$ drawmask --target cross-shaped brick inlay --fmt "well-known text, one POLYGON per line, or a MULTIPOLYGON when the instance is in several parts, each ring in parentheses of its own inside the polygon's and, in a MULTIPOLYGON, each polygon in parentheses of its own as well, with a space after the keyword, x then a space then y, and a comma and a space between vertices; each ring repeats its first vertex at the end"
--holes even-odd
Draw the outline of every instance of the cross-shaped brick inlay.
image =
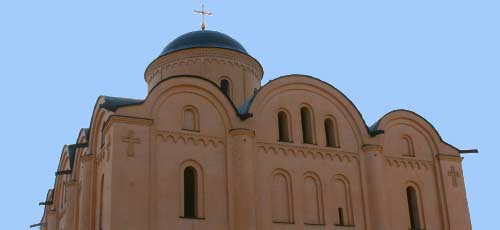
POLYGON ((127 156, 132 157, 134 156, 134 144, 139 144, 141 143, 139 138, 135 137, 134 136, 134 131, 130 130, 127 136, 122 137, 122 142, 126 143, 128 144, 127 149, 127 156))
POLYGON ((449 173, 448 171, 448 176, 452 177, 452 183, 455 188, 456 186, 457 188, 458 184, 457 178, 460 178, 460 173, 455 170, 455 167, 451 166, 449 173))

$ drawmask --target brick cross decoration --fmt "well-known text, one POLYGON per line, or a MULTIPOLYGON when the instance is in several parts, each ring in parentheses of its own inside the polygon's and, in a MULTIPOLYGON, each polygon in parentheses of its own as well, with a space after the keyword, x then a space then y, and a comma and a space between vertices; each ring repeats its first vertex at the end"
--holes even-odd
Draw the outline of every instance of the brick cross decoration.
POLYGON ((457 178, 460 178, 460 173, 456 171, 455 172, 455 167, 451 166, 449 173, 448 171, 448 176, 452 177, 452 183, 455 188, 456 186, 457 188, 458 184, 457 178))
POLYGON ((141 143, 139 138, 135 137, 134 136, 134 131, 130 130, 127 136, 122 137, 122 142, 127 143, 127 156, 129 157, 133 157, 134 155, 134 144, 139 144, 141 143))

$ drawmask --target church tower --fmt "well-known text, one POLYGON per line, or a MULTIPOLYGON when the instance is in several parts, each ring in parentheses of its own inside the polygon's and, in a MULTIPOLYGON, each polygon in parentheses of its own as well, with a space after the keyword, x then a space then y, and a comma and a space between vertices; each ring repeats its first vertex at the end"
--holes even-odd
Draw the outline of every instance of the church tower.
POLYGON ((158 58, 153 61, 146 69, 144 78, 148 85, 148 89, 150 90, 163 80, 173 77, 185 75, 194 76, 201 76, 209 80, 218 86, 224 93, 236 106, 240 105, 256 91, 260 88, 260 84, 263 76, 263 69, 259 62, 249 54, 239 42, 227 35, 221 32, 205 30, 190 32, 180 36, 167 45, 158 58))

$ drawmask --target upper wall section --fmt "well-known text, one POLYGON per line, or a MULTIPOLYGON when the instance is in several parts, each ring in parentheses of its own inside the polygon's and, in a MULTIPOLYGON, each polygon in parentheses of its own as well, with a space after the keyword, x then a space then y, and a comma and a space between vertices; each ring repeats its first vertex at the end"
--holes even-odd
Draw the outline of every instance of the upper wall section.
POLYGON ((333 123, 331 132, 335 137, 335 147, 340 150, 351 152, 358 152, 359 148, 369 137, 368 130, 360 114, 351 102, 339 91, 333 87, 315 78, 301 75, 291 75, 278 78, 272 81, 263 87, 255 97, 251 105, 248 106, 248 112, 253 114, 252 124, 260 141, 273 142, 279 141, 284 142, 279 137, 280 130, 280 122, 278 116, 279 112, 284 112, 287 118, 283 125, 287 126, 286 131, 290 137, 285 142, 291 142, 295 144, 308 144, 312 146, 324 147, 328 146, 325 130, 325 124, 328 119, 333 123), (310 126, 310 141, 305 141, 304 135, 304 111, 308 111, 307 125, 310 126))
POLYGON ((261 66, 254 58, 236 51, 218 48, 190 48, 192 49, 181 50, 159 57, 148 66, 145 73, 145 80, 148 85, 148 92, 160 82, 165 79, 175 76, 182 75, 193 75, 203 77, 213 82, 219 86, 223 79, 229 80, 230 88, 228 96, 233 101, 235 105, 241 105, 245 99, 252 95, 254 91, 260 88, 260 82, 263 75, 263 71, 261 66))
POLYGON ((377 129, 384 130, 385 134, 380 137, 384 147, 384 155, 401 156, 411 156, 432 159, 436 155, 441 154, 455 156, 459 156, 459 150, 455 147, 445 142, 433 125, 421 116, 411 111, 405 110, 395 110, 384 115, 372 128, 377 129))

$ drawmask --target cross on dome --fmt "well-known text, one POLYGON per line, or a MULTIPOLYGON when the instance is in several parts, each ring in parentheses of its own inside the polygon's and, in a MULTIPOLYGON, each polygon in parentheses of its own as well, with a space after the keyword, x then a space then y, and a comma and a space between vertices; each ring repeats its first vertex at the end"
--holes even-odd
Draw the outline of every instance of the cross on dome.
POLYGON ((206 27, 205 24, 205 15, 210 16, 214 15, 211 12, 207 11, 205 11, 205 8, 203 3, 202 6, 201 10, 194 10, 194 13, 200 14, 202 16, 202 20, 201 29, 204 31, 206 27))

